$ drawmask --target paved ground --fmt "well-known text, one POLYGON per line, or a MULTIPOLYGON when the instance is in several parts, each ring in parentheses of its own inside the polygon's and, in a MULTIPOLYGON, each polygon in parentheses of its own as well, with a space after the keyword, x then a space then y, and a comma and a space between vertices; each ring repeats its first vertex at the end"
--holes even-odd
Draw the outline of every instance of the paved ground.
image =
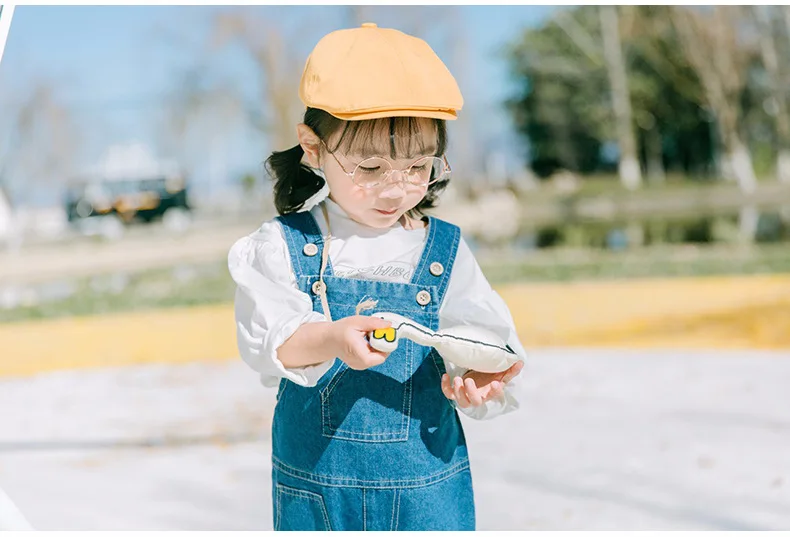
MULTIPOLYGON (((518 412, 487 422, 464 421, 470 444, 480 529, 531 529, 554 530, 593 529, 648 530, 697 529, 744 530, 790 529, 790 353, 554 350, 534 352, 521 389, 522 408, 518 412)), ((37 529, 115 529, 250 530, 271 528, 269 442, 268 432, 273 396, 242 363, 234 361, 224 363, 146 366, 43 374, 25 379, 0 379, 0 484, 37 529)))
POLYGON ((0 281, 8 285, 30 284, 116 272, 131 272, 172 266, 178 263, 191 263, 212 262, 225 258, 234 241, 255 230, 259 223, 247 219, 237 224, 224 223, 214 227, 202 222, 183 235, 162 232, 160 228, 140 226, 118 241, 100 241, 83 238, 51 244, 32 246, 19 251, 8 251, 0 248, 0 281))

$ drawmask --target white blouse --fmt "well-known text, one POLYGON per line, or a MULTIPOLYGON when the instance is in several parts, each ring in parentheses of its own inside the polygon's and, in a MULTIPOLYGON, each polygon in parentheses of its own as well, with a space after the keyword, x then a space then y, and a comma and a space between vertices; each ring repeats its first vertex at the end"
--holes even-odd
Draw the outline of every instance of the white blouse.
MULTIPOLYGON (((282 229, 278 221, 271 220, 249 235, 238 240, 231 248, 228 258, 229 271, 236 284, 235 313, 238 346, 241 357, 249 366, 260 374, 262 385, 276 387, 282 377, 303 386, 315 386, 321 377, 332 367, 334 360, 299 368, 286 368, 278 359, 277 350, 302 324, 328 320, 323 314, 314 311, 311 297, 298 288, 282 229)), ((421 258, 427 235, 427 228, 408 230, 398 223, 388 229, 374 229, 355 222, 335 203, 327 198, 324 202, 327 207, 332 235, 329 251, 334 276, 408 283, 421 258)), ((466 242, 461 239, 444 300, 440 308, 440 329, 458 325, 472 325, 484 327, 500 335, 521 358, 525 359, 525 352, 518 338, 512 317, 504 301, 490 286, 466 242)), ((480 407, 458 408, 473 419, 486 419, 515 410, 519 405, 513 393, 517 378, 505 385, 503 396, 489 400, 480 407)), ((324 235, 328 232, 321 207, 317 204, 311 211, 324 235)), ((464 374, 466 370, 444 361, 451 378, 464 374)))

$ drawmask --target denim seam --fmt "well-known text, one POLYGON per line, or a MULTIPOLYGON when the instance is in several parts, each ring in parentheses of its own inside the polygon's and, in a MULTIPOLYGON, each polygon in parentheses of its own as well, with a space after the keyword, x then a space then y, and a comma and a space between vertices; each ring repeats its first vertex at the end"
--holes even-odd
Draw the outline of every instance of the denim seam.
POLYGON ((367 531, 366 522, 366 489, 362 487, 362 496, 363 518, 363 531, 367 531))
MULTIPOLYGON (((426 306, 419 308, 399 308, 398 314, 410 313, 421 314, 437 314, 438 312, 435 307, 433 308, 426 306)), ((344 307, 354 309, 356 308, 358 304, 347 304, 340 302, 329 300, 330 307, 344 307)), ((320 298, 313 296, 313 305, 320 304, 320 298)), ((308 290, 311 287, 307 286, 308 290)), ((434 296, 432 292, 432 298, 434 296)))
MULTIPOLYGON (((315 242, 319 246, 319 250, 316 259, 320 259, 323 255, 323 249, 325 248, 326 244, 319 225, 313 214, 309 211, 305 213, 307 216, 307 220, 312 229, 311 229, 315 242)), ((334 273, 331 261, 327 256, 327 263, 324 275, 327 276, 333 276, 334 273)))
POLYGON ((398 489, 394 492, 396 492, 397 498, 397 509, 395 517, 395 521, 393 530, 396 531, 399 524, 400 509, 402 496, 402 489, 398 489))
MULTIPOLYGON (((309 243, 313 243, 319 246, 318 257, 314 258, 319 260, 325 245, 320 228, 311 213, 292 213, 288 215, 278 217, 289 245, 290 257, 296 262, 298 270, 297 277, 307 275, 307 266, 302 265, 303 246, 309 243), (304 231, 296 227, 289 224, 289 221, 293 221, 302 219, 307 229, 304 231), (302 248, 298 248, 301 242, 302 248)), ((327 277, 333 275, 331 260, 328 259, 325 274, 327 277)))
POLYGON ((339 381, 345 374, 350 369, 346 363, 340 360, 341 364, 336 372, 335 372, 325 388, 321 392, 321 396, 322 400, 323 400, 329 397, 339 381))
POLYGON ((313 484, 325 486, 358 488, 365 487, 377 489, 406 488, 421 488, 447 479, 469 468, 469 460, 466 458, 452 466, 429 476, 409 479, 379 480, 361 480, 354 478, 343 478, 327 476, 304 471, 290 466, 273 456, 273 465, 280 471, 289 476, 300 479, 313 484))
POLYGON ((340 375, 344 374, 348 369, 347 365, 342 362, 337 371, 333 375, 325 389, 320 392, 321 409, 322 419, 322 436, 331 438, 332 435, 326 433, 327 430, 331 430, 331 425, 329 411, 325 402, 326 398, 328 398, 329 394, 328 390, 336 384, 335 379, 340 375))
POLYGON ((337 440, 343 440, 368 443, 385 443, 406 442, 409 436, 397 433, 401 435, 397 437, 395 433, 371 433, 369 437, 364 438, 358 435, 367 434, 343 431, 339 431, 340 434, 324 434, 325 437, 337 440))
POLYGON ((397 500, 398 496, 398 489, 393 490, 392 499, 392 515, 390 518, 390 531, 395 531, 395 501, 397 500))
POLYGON ((436 357, 437 355, 441 356, 434 350, 436 349, 431 349, 427 358, 425 359, 430 359, 434 367, 439 375, 440 380, 444 373, 441 370, 437 361, 436 357))
POLYGON ((278 386, 278 390, 276 396, 276 401, 279 402, 279 401, 283 396, 287 383, 286 385, 287 379, 285 378, 281 378, 278 386))
POLYGON ((282 493, 278 485, 277 490, 277 513, 275 523, 275 531, 279 531, 281 526, 281 520, 282 514, 281 516, 282 502, 282 493))
POLYGON ((426 266, 430 264, 430 257, 437 231, 436 219, 432 217, 429 217, 429 231, 426 243, 423 249, 423 253, 413 276, 411 283, 417 284, 421 279, 426 266))
POLYGON ((402 431, 396 432, 366 433, 358 432, 352 430, 342 429, 331 429, 335 432, 351 435, 370 438, 372 439, 379 438, 386 438, 391 437, 402 434, 402 431))
POLYGON ((453 235, 453 242, 446 262, 447 266, 445 272, 446 276, 440 280, 437 300, 438 304, 442 304, 445 296, 446 290, 449 285, 450 278, 455 261, 460 241, 460 231, 456 228, 453 235))
MULTIPOLYGON (((403 397, 404 397, 403 404, 402 432, 405 428, 405 432, 407 439, 411 421, 412 392, 413 388, 412 378, 410 375, 406 382, 403 397)), ((414 357, 415 351, 413 342, 409 341, 405 350, 407 358, 407 371, 411 372, 414 365, 414 357)))
MULTIPOLYGON (((435 303, 439 308, 444 300, 446 290, 449 285, 451 275, 460 242, 460 233, 457 227, 448 224, 448 229, 452 230, 453 234, 453 238, 448 251, 441 254, 443 254, 439 260, 444 262, 445 270, 440 280, 435 286, 437 289, 437 294, 435 303)), ((429 266, 433 259, 436 257, 432 251, 428 251, 424 261, 425 261, 420 272, 420 279, 424 273, 425 267, 429 266)), ((442 222, 437 222, 437 228, 446 223, 442 222)), ((414 282, 419 285, 419 280, 414 282)))
POLYGON ((292 260, 296 263, 298 272, 297 277, 303 275, 304 271, 301 264, 301 260, 298 254, 294 233, 288 225, 287 226, 284 218, 280 218, 280 222, 287 240, 292 260))

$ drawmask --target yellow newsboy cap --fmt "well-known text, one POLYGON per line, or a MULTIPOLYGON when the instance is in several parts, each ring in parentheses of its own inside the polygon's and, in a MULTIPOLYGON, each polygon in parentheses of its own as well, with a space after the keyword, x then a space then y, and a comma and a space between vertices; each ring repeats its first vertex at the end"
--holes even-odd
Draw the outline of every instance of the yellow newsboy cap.
POLYGON ((396 116, 410 116, 454 120, 463 104, 463 98, 456 81, 445 65, 425 41, 394 29, 379 28, 374 23, 363 23, 362 27, 331 32, 321 39, 308 57, 300 82, 299 97, 307 107, 321 109, 342 120, 363 120, 396 116))

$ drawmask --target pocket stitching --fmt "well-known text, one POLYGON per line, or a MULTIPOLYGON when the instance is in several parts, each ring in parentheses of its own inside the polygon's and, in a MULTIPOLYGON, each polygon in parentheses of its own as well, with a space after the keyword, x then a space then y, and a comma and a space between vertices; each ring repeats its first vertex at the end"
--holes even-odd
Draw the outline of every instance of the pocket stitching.
MULTIPOLYGON (((402 416, 399 430, 393 432, 367 433, 336 428, 332 428, 331 419, 328 407, 328 398, 345 373, 350 369, 347 364, 340 362, 346 367, 342 371, 338 370, 320 394, 321 400, 322 424, 324 429, 323 437, 371 442, 380 441, 392 442, 397 441, 404 441, 408 439, 408 425, 410 421, 411 403, 411 395, 413 388, 411 376, 404 384, 403 397, 401 412, 402 416), (326 429, 331 433, 327 434, 326 429)), ((406 370, 410 371, 413 364, 413 342, 406 340, 406 370)))
POLYGON ((282 398, 284 394, 287 389, 289 380, 285 378, 282 378, 281 381, 280 385, 278 388, 278 392, 276 395, 276 400, 278 403, 281 398, 282 398))
POLYGON ((286 494, 291 496, 309 500, 315 502, 319 505, 324 521, 325 529, 331 531, 331 525, 323 496, 317 493, 310 491, 302 490, 286 486, 281 484, 277 484, 278 502, 277 531, 280 531, 281 523, 282 495, 286 494))
POLYGON ((342 376, 350 369, 346 363, 339 359, 340 365, 338 369, 334 374, 327 384, 327 385, 320 393, 322 400, 325 400, 329 396, 336 386, 342 376))
POLYGON ((319 392, 321 403, 322 427, 322 436, 330 437, 333 435, 325 433, 328 428, 331 432, 331 425, 328 407, 328 399, 331 392, 345 373, 349 368, 344 362, 340 361, 340 365, 327 384, 327 386, 319 392))

